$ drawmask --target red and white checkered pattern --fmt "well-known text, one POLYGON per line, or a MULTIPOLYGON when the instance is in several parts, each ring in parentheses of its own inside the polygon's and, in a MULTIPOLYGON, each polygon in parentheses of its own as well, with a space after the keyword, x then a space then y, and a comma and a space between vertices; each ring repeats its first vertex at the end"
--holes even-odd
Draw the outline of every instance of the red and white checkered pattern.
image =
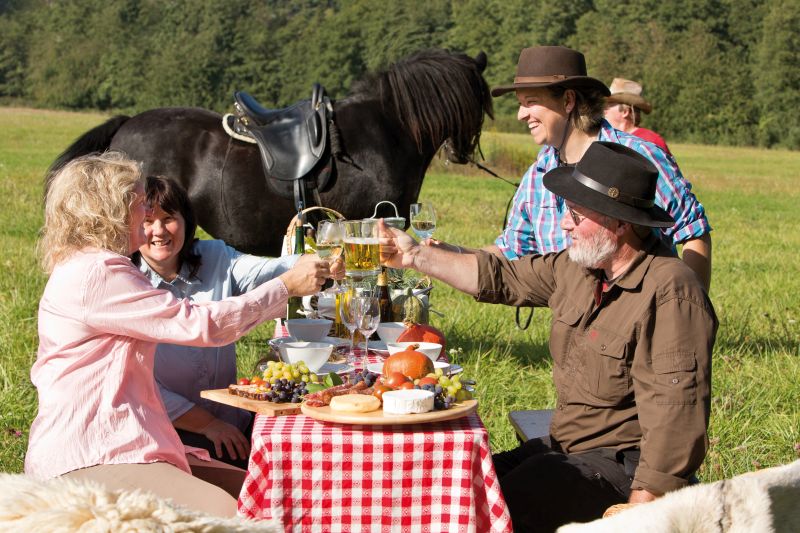
POLYGON ((271 417, 257 415, 253 433, 252 450, 248 472, 239 500, 239 513, 247 518, 281 520, 287 531, 318 531, 335 532, 372 531, 457 532, 511 532, 511 522, 492 463, 487 431, 476 413, 456 420, 408 426, 363 426, 321 422, 302 415, 271 417))

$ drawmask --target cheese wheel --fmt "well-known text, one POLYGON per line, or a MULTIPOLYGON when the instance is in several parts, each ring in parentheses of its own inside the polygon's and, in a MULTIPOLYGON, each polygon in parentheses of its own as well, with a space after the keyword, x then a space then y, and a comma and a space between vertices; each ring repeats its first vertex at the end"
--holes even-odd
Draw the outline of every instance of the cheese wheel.
POLYGON ((377 398, 371 395, 351 394, 336 396, 331 399, 330 408, 336 411, 347 412, 364 413, 378 410, 381 406, 381 401, 377 398))
POLYGON ((416 414, 428 412, 432 410, 434 405, 434 393, 429 391, 417 389, 407 390, 387 391, 382 394, 383 406, 383 412, 386 414, 416 414))

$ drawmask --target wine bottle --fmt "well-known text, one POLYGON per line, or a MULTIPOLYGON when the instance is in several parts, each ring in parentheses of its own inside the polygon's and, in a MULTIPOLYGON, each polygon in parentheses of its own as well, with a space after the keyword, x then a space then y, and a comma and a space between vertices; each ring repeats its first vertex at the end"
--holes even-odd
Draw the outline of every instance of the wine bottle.
MULTIPOLYGON (((302 221, 303 220, 301 216, 295 229, 294 244, 293 254, 303 254, 305 250, 305 235, 302 221)), ((297 312, 303 309, 302 297, 298 296, 288 298, 286 319, 304 318, 297 312)))
POLYGON ((376 289, 380 312, 380 322, 388 322, 392 320, 392 303, 388 287, 387 274, 383 269, 379 275, 377 276, 376 289))

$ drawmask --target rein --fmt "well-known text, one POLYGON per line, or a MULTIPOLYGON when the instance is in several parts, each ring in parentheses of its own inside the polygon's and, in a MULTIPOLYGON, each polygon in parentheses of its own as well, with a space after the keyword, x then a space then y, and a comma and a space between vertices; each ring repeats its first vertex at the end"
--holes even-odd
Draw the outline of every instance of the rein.
MULTIPOLYGON (((521 311, 522 307, 516 306, 515 320, 517 328, 524 331, 530 326, 534 310, 533 306, 529 308, 529 313, 523 324, 521 318, 521 311)), ((519 182, 515 183, 500 176, 489 168, 477 161, 473 157, 468 160, 473 165, 489 174, 489 175, 517 188, 520 184, 519 182)), ((501 225, 501 232, 505 227, 508 215, 514 196, 513 194, 509 199, 507 203, 504 216, 501 225)))

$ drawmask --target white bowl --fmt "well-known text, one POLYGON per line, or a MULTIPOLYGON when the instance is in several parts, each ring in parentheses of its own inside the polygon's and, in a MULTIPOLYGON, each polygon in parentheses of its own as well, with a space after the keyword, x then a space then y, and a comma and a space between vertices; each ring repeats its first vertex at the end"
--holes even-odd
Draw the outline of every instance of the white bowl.
POLYGON ((423 342, 390 342, 386 344, 390 355, 405 350, 411 345, 418 344, 419 346, 416 351, 423 353, 433 361, 437 361, 442 349, 442 345, 437 343, 423 342))
POLYGON ((310 342, 298 341, 296 342, 286 342, 278 344, 278 348, 282 360, 287 363, 297 363, 301 361, 306 365, 311 372, 317 372, 328 360, 332 352, 334 345, 330 343, 322 342, 310 342))
POLYGON ((292 319, 286 320, 286 327, 290 335, 299 340, 311 342, 320 341, 324 339, 328 334, 334 321, 327 319, 313 319, 303 318, 301 319, 292 319))
POLYGON ((381 322, 377 329, 377 333, 380 339, 386 343, 396 342, 398 337, 407 329, 403 322, 381 322))

